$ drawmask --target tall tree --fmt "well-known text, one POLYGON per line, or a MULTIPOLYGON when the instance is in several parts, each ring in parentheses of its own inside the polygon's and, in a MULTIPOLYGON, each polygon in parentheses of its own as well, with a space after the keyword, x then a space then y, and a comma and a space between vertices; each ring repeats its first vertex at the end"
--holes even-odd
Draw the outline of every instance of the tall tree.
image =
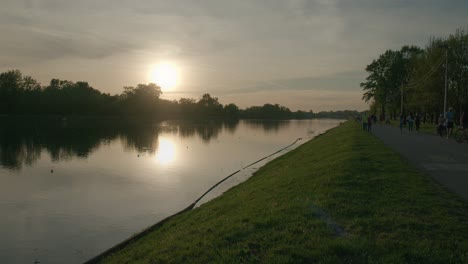
POLYGON ((401 96, 403 91, 403 87, 407 84, 409 76, 412 70, 412 60, 420 54, 422 50, 415 46, 404 46, 398 51, 388 50, 383 54, 379 56, 378 60, 373 60, 371 64, 367 65, 366 70, 369 74, 365 82, 360 84, 364 91, 363 98, 366 102, 375 101, 375 106, 380 106, 380 113, 385 116, 388 109, 395 115, 399 105, 401 108, 401 96))
POLYGON ((450 105, 454 106, 457 111, 461 111, 462 107, 468 103, 468 36, 463 29, 459 29, 446 40, 446 45, 448 49, 448 77, 449 91, 450 91, 448 99, 450 105))

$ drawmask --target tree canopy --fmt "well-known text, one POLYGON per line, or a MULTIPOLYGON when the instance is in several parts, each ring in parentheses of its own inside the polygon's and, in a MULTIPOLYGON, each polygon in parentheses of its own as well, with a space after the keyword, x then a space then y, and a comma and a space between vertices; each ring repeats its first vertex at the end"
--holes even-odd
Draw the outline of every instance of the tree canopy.
POLYGON ((444 112, 445 70, 447 69, 447 107, 452 106, 457 112, 461 112, 468 107, 468 35, 463 29, 459 29, 447 38, 431 37, 425 49, 415 46, 404 46, 399 50, 388 50, 375 59, 365 68, 368 74, 365 81, 360 84, 363 90, 363 100, 370 102, 372 111, 384 116, 389 115, 395 117, 402 112, 415 112, 431 114, 439 114, 444 112))

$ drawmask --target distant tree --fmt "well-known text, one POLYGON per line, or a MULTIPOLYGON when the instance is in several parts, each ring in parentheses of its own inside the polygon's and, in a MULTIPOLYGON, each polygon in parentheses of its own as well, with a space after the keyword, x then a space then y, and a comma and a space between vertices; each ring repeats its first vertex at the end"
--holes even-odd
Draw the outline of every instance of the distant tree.
POLYGON ((185 106, 190 105, 194 105, 196 104, 196 100, 192 98, 180 98, 178 102, 181 105, 185 106))
POLYGON ((254 106, 246 108, 242 113, 242 116, 246 118, 254 118, 265 119, 263 118, 272 119, 286 119, 293 118, 293 114, 292 113, 287 107, 281 106, 278 104, 265 104, 262 106, 254 106))
POLYGON ((231 104, 225 105, 223 109, 224 114, 229 117, 233 118, 237 118, 239 115, 239 110, 238 106, 232 103, 231 104))
POLYGON ((138 113, 146 115, 155 115, 157 111, 157 105, 159 101, 159 98, 162 93, 161 88, 157 85, 153 83, 148 84, 138 84, 136 88, 129 86, 124 87, 124 91, 121 96, 122 100, 122 105, 127 113, 136 114, 138 113))
POLYGON ((342 110, 344 111, 339 110, 341 111, 322 111, 314 114, 314 117, 317 118, 324 118, 343 119, 347 119, 354 118, 361 115, 360 114, 358 111, 342 110))
POLYGON ((36 109, 37 101, 39 99, 41 88, 40 84, 30 76, 23 76, 19 70, 11 70, 0 74, 0 112, 5 113, 21 113, 30 112, 36 109))
POLYGON ((144 84, 138 84, 135 90, 136 97, 137 96, 144 97, 148 97, 152 99, 152 100, 156 100, 159 99, 159 98, 162 93, 161 87, 157 85, 154 83, 150 83, 146 85, 144 84))
POLYGON ((39 82, 36 81, 36 80, 29 76, 25 76, 22 78, 21 87, 23 91, 32 92, 38 92, 41 90, 41 86, 39 82))
POLYGON ((242 110, 236 105, 231 103, 224 106, 219 102, 218 98, 206 93, 197 101, 191 98, 182 98, 178 101, 165 100, 160 98, 162 92, 160 87, 154 83, 144 84, 139 84, 135 87, 126 85, 120 95, 112 95, 108 93, 102 93, 85 81, 74 82, 55 78, 50 80, 49 85, 42 87, 36 80, 29 76, 23 76, 19 70, 11 70, 0 74, 0 114, 32 114, 65 115, 133 115, 155 118, 191 118, 195 117, 208 118, 213 117, 217 118, 228 117, 231 124, 235 124, 237 118, 245 117, 250 118, 284 119, 297 118, 310 118, 313 114, 300 111, 292 113, 289 108, 276 104, 265 104, 261 106, 255 106, 242 110))
POLYGON ((135 97, 140 99, 142 98, 146 98, 151 100, 155 100, 159 99, 160 95, 162 94, 161 87, 157 85, 154 83, 150 83, 148 84, 138 84, 136 88, 131 86, 125 86, 124 89, 123 95, 128 98, 130 98, 135 97))
POLYGON ((0 74, 0 111, 4 113, 13 113, 17 112, 22 90, 21 84, 22 80, 22 73, 18 70, 11 70, 0 74))
POLYGON ((218 98, 217 97, 213 97, 209 94, 207 93, 202 96, 202 97, 197 103, 201 113, 204 115, 221 115, 223 106, 218 102, 218 98))
POLYGON ((185 116, 193 116, 197 114, 197 104, 195 99, 191 98, 180 98, 178 102, 179 110, 180 113, 185 116))

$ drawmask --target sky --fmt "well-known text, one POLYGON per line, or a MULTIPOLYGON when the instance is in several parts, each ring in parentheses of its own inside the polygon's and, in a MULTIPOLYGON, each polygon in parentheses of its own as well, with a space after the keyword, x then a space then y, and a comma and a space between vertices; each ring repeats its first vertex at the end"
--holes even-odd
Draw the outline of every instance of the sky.
POLYGON ((242 108, 276 102, 293 110, 317 111, 338 110, 363 110, 369 107, 361 100, 362 90, 359 85, 366 77, 365 67, 387 49, 398 49, 405 45, 425 46, 431 37, 447 37, 458 29, 468 27, 468 1, 464 0, 340 0, 228 0, 173 0, 169 1, 155 0, 79 0, 0 0, 0 72, 17 69, 46 85, 54 78, 73 81, 86 81, 94 88, 106 93, 120 94, 125 86, 154 82, 151 74, 157 65, 172 65, 177 74, 177 84, 170 89, 162 86, 162 98, 171 100, 183 97, 198 99, 206 92, 218 98, 221 104, 234 103, 242 108))

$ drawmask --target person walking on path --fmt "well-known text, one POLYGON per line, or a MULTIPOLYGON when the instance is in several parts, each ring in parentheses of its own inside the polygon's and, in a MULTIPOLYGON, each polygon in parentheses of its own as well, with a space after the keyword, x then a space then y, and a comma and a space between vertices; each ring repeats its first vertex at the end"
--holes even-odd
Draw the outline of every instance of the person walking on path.
POLYGON ((445 119, 441 113, 438 119, 438 122, 437 131, 441 138, 442 136, 443 138, 443 133, 445 130, 445 119))
POLYGON ((453 131, 454 121, 454 115, 453 108, 451 107, 449 107, 449 109, 445 116, 447 123, 447 139, 450 136, 453 131))
POLYGON ((413 130, 413 123, 414 121, 412 112, 411 111, 407 117, 408 127, 408 131, 411 133, 413 130))
POLYGON ((419 133, 420 123, 421 122, 420 118, 419 113, 416 113, 415 118, 415 128, 417 133, 419 133))
POLYGON ((368 121, 367 113, 365 112, 364 112, 361 117, 362 120, 363 130, 367 131, 368 121))
POLYGON ((404 114, 402 113, 401 112, 400 119, 400 125, 399 123, 400 130, 401 135, 403 132, 403 127, 405 120, 404 114))

